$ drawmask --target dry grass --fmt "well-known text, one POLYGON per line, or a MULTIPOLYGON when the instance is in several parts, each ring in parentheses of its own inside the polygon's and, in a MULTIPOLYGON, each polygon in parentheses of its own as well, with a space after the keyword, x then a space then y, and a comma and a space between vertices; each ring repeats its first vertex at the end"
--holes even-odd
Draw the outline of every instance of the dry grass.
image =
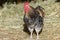
MULTIPOLYGON (((29 40, 29 35, 23 31, 23 12, 24 14, 23 9, 23 3, 21 3, 17 5, 15 4, 11 4, 9 5, 5 4, 3 9, 0 9, 0 40, 29 40)), ((56 3, 52 0, 48 1, 42 2, 37 2, 36 4, 31 2, 30 4, 34 7, 37 7, 35 6, 40 5, 45 8, 45 12, 44 25, 42 33, 40 35, 40 40, 60 40, 60 3, 56 3)), ((33 36, 34 40, 36 39, 36 35, 34 33, 33 36)))

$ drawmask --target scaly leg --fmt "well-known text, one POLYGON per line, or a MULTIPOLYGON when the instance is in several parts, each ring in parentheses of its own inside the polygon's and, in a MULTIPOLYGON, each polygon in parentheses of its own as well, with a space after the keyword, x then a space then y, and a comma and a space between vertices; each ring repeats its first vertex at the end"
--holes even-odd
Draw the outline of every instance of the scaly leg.
POLYGON ((39 27, 35 26, 35 30, 37 34, 37 40, 39 39, 39 35, 38 35, 41 30, 41 27, 39 27))
POLYGON ((31 30, 30 38, 32 39, 33 30, 32 32, 31 30))
POLYGON ((39 39, 39 35, 38 37, 39 32, 37 32, 37 40, 39 39))
POLYGON ((35 29, 37 34, 37 40, 39 39, 39 35, 38 37, 39 32, 38 29, 35 29))
POLYGON ((32 39, 33 30, 35 29, 28 27, 30 28, 28 28, 31 34, 30 35, 30 39, 32 39))

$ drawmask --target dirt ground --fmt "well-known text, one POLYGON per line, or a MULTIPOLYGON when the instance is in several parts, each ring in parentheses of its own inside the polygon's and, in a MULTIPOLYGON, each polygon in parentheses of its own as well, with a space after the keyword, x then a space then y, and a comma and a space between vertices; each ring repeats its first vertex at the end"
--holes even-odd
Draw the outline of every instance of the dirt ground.
MULTIPOLYGON (((29 35, 26 32, 23 31, 23 14, 19 14, 20 12, 21 11, 21 13, 23 13, 23 11, 22 11, 23 9, 22 9, 23 7, 19 8, 20 7, 20 4, 18 4, 15 8, 13 4, 13 7, 11 7, 11 9, 6 9, 6 7, 4 9, 0 10, 0 40, 31 40, 29 39, 29 35), (12 8, 13 8, 13 11, 12 11, 12 8), (19 6, 18 8, 17 6, 19 6), (15 10, 15 9, 17 9, 15 10), (20 10, 21 9, 21 10, 20 10)), ((60 3, 55 3, 55 4, 54 3, 50 5, 50 4, 45 4, 45 2, 44 3, 41 3, 41 6, 43 6, 45 8, 45 18, 44 18, 44 26, 41 34, 39 34, 39 37, 40 39, 39 40, 60 40, 60 3)), ((33 34, 33 40, 36 40, 36 35, 35 34, 33 34)), ((10 6, 8 8, 10 8, 10 6)))

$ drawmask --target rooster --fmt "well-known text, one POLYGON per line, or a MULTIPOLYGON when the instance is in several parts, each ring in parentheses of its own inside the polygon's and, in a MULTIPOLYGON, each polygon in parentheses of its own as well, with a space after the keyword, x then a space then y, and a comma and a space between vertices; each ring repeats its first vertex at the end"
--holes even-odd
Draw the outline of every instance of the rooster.
POLYGON ((24 22, 30 32, 30 38, 32 38, 33 31, 35 30, 37 35, 37 39, 39 39, 39 36, 38 35, 40 31, 41 31, 43 27, 43 23, 44 13, 42 9, 44 9, 40 6, 38 6, 35 8, 31 6, 30 6, 28 2, 27 1, 24 5, 24 11, 25 13, 23 19, 24 22))

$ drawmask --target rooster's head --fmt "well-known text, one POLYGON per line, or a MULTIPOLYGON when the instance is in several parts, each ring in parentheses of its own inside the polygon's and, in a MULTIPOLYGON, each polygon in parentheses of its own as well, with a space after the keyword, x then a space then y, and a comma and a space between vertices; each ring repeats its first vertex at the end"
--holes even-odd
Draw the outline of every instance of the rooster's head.
POLYGON ((30 9, 29 4, 29 2, 25 2, 24 5, 24 12, 27 13, 28 13, 30 9))

